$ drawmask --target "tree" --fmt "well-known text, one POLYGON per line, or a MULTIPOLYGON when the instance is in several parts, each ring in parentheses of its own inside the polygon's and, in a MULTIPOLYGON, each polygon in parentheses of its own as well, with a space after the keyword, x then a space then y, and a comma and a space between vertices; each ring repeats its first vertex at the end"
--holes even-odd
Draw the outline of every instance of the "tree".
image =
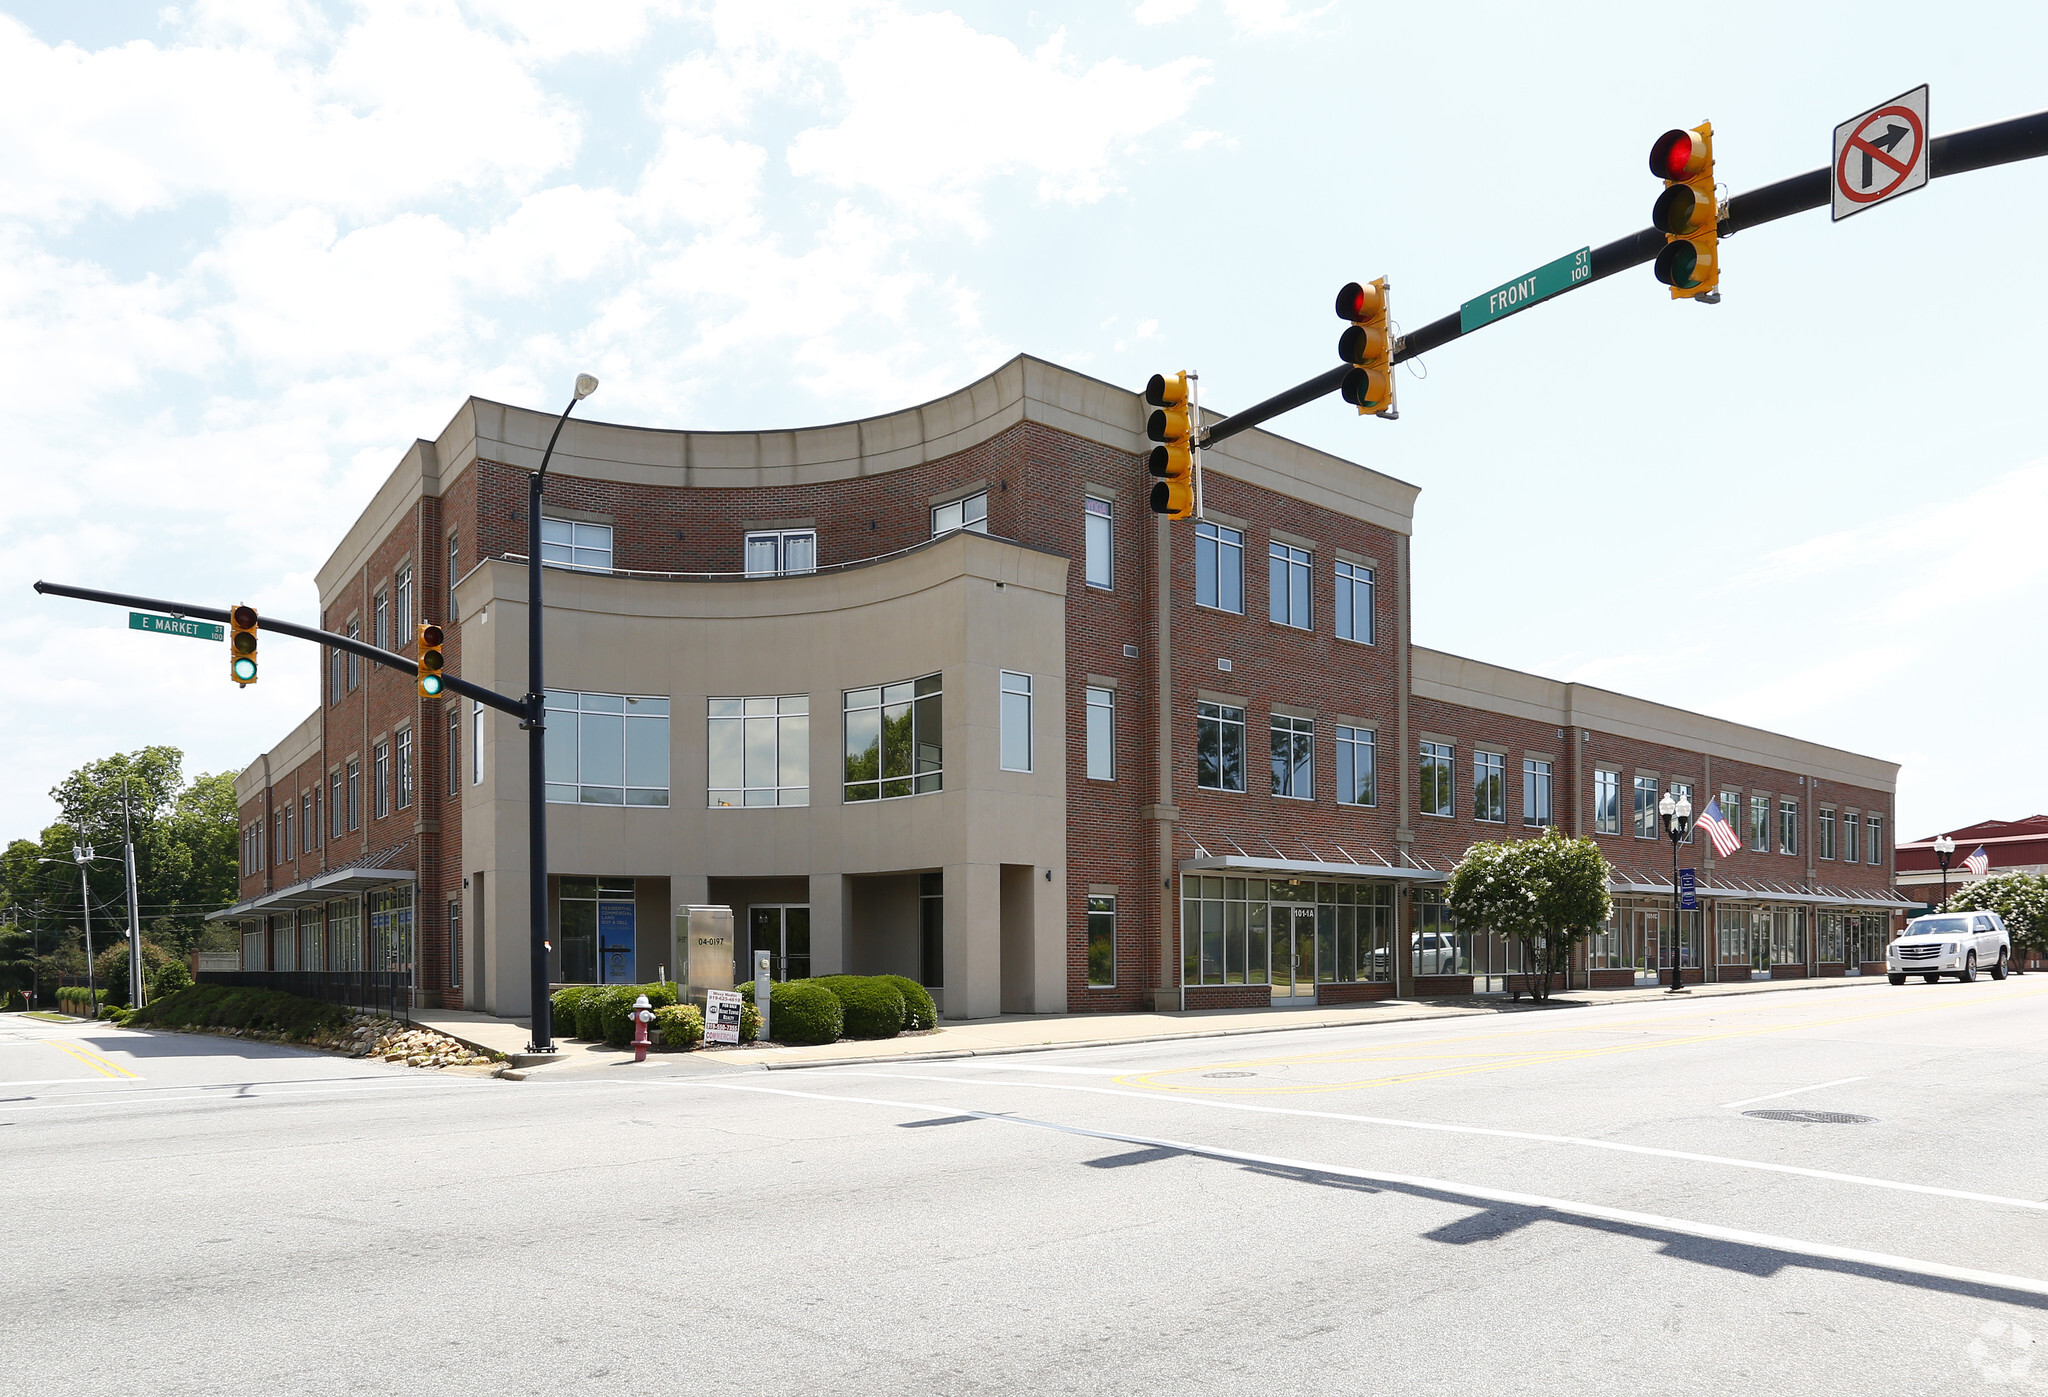
POLYGON ((1454 916, 1465 928, 1481 928, 1522 943, 1533 998, 1548 1000, 1552 974, 1568 966, 1572 947, 1600 929, 1611 915, 1610 867, 1591 838, 1569 838, 1553 827, 1544 837, 1516 841, 1476 843, 1469 847, 1449 879, 1448 901, 1454 916))
POLYGON ((1942 912, 1989 911, 1999 914, 2010 933, 2015 969, 2027 953, 2048 954, 2048 876, 2014 872, 1998 874, 1963 886, 1940 907, 1942 912))

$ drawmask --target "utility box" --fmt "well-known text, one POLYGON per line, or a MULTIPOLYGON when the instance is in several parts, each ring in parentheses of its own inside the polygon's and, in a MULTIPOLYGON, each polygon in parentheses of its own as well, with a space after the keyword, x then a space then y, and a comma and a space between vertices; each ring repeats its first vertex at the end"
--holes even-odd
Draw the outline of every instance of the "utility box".
POLYGON ((729 990, 733 988, 734 947, 732 910, 728 905, 688 906, 676 913, 677 956, 688 1001, 703 1007, 705 991, 709 989, 729 990))

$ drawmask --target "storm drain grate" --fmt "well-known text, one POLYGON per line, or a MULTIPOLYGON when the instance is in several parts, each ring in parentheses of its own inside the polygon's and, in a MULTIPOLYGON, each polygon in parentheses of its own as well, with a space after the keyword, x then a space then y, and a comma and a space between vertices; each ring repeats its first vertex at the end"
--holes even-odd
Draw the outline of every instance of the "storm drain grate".
POLYGON ((1247 1071, 1218 1071, 1203 1074, 1205 1078, 1245 1078, 1254 1076, 1254 1073, 1247 1071))
POLYGON ((1876 1118, 1865 1115, 1819 1110, 1781 1109, 1751 1110, 1743 1113, 1747 1117, 1784 1122, 1826 1124, 1851 1124, 1874 1123, 1876 1118))

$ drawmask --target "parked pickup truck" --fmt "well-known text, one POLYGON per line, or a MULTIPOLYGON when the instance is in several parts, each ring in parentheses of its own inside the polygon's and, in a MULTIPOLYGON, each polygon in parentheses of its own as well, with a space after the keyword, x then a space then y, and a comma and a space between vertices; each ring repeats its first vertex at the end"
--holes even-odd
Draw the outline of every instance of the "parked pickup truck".
POLYGON ((1974 981, 1980 968, 1987 968, 1994 979, 2003 981, 2008 971, 2011 951, 2009 934, 1998 913, 1975 911, 1964 913, 1930 915, 1914 919, 1887 948, 1888 978, 1893 985, 1903 985, 1909 975, 1919 974, 1929 984, 1950 973, 1963 982, 1974 981))

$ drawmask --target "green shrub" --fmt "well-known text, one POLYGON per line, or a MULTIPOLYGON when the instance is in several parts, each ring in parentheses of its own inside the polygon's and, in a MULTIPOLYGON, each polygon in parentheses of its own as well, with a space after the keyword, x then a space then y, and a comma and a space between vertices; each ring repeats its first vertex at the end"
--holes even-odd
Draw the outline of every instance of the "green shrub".
POLYGON ((585 1036, 580 1032, 578 1019, 581 1003, 598 987, 586 985, 570 985, 557 989, 550 995, 551 1017, 553 1036, 575 1038, 585 1036))
MULTIPOLYGON (((129 999, 129 946, 124 937, 94 958, 94 972, 100 984, 108 988, 108 1002, 125 1006, 129 999)), ((183 961, 145 937, 143 944, 144 983, 153 990, 158 977, 174 965, 183 970, 183 961)), ((190 984, 189 971, 185 971, 184 983, 190 984)))
POLYGON ((59 986, 56 991, 54 1007, 60 1012, 79 1017, 87 1018, 94 1017, 94 1004, 104 1005, 109 997, 107 989, 89 989, 83 986, 59 986))
POLYGON ((652 1027, 660 1032, 660 1046, 672 1050, 688 1050, 700 1045, 704 1035, 703 1013, 695 1004, 685 1005, 668 1005, 655 1009, 655 1018, 652 1027))
POLYGON ((148 978, 148 995, 150 999, 160 998, 192 986, 195 982, 187 964, 181 960, 173 959, 158 967, 148 978))
POLYGON ((894 986, 878 977, 840 975, 814 978, 810 983, 824 987, 839 999, 843 1016, 843 1036, 864 1040, 897 1036, 905 1025, 906 1008, 903 996, 894 986))
POLYGON ((585 988, 585 993, 575 1001, 575 1037, 593 1041, 602 1041, 604 1037, 604 987, 592 986, 585 988))
POLYGON ((657 1009, 677 1004, 676 986, 671 982, 642 985, 620 985, 600 987, 592 999, 600 1005, 601 1027, 599 1036, 614 1046, 628 1046, 633 1042, 634 1030, 631 1015, 636 1000, 643 994, 648 998, 650 1008, 657 1009))
POLYGON ((750 992, 742 1002, 740 1032, 739 1036, 741 1044, 759 1041, 761 1018, 750 992))
POLYGON ((347 1009, 274 990, 201 984, 174 993, 128 1014, 123 1022, 133 1026, 172 1028, 239 1028, 273 1032, 291 1040, 304 1040, 321 1033, 334 1034, 345 1030, 351 1017, 347 1009))
POLYGON ((770 1030, 773 1041, 789 1044, 822 1044, 837 1041, 844 1031, 844 1015, 839 999, 828 989, 811 981, 776 982, 771 989, 770 1030))
POLYGON ((904 1031, 928 1030, 936 1027, 936 1009, 927 988, 913 979, 896 975, 883 975, 874 978, 892 985, 901 995, 905 1003, 904 1031))

